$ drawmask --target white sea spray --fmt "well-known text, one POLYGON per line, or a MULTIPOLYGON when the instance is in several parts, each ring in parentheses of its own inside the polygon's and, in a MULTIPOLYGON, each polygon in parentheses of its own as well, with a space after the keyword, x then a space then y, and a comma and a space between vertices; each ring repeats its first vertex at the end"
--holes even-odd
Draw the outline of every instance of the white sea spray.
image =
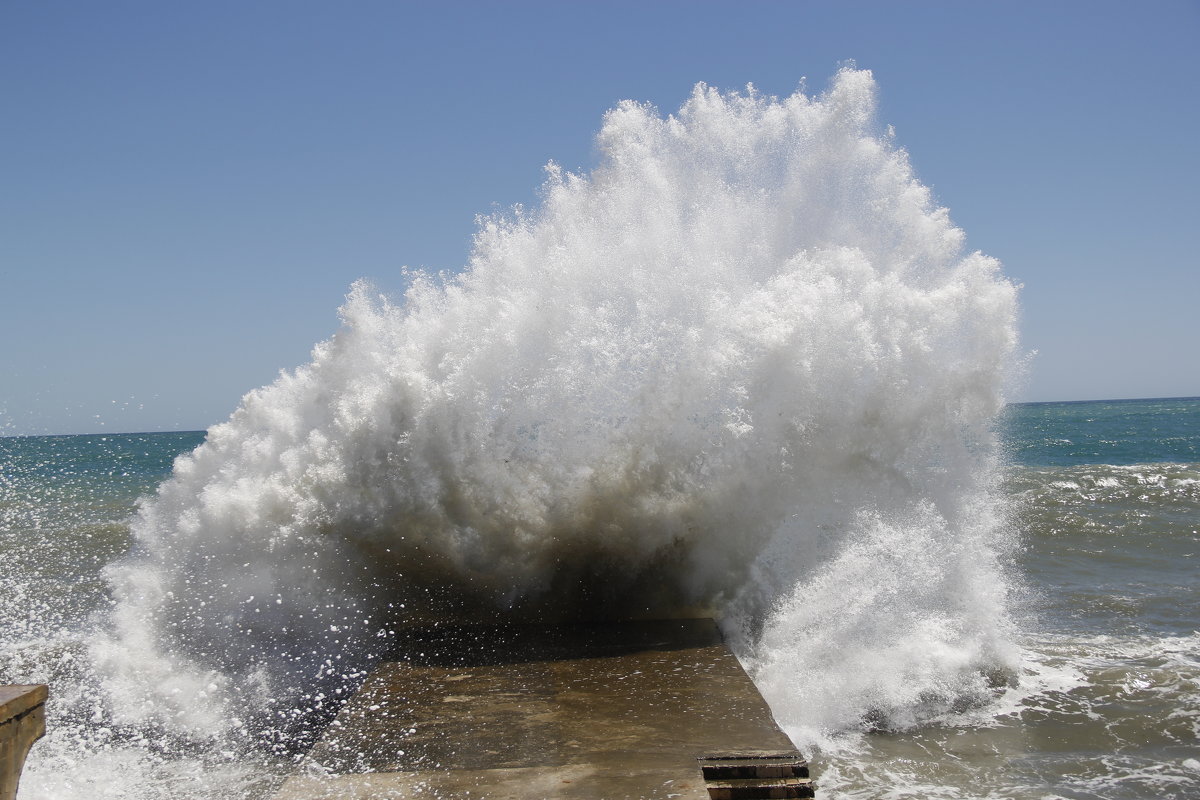
POLYGON ((116 604, 91 645, 112 724, 217 749, 248 741, 280 744, 330 710, 390 643, 396 625, 450 615, 615 616, 711 608, 791 735, 806 746, 846 728, 907 726, 987 700, 997 672, 1013 669, 1004 570, 1010 528, 996 496, 996 448, 990 426, 1014 367, 1016 292, 993 259, 971 251, 875 116, 875 84, 869 72, 845 68, 821 97, 723 93, 700 84, 678 113, 665 118, 646 104, 625 103, 608 113, 598 139, 602 163, 587 176, 550 166, 539 209, 482 219, 468 267, 450 277, 415 273, 402 300, 357 283, 342 309, 343 328, 314 349, 311 362, 250 395, 138 510, 135 552, 109 570, 116 604))

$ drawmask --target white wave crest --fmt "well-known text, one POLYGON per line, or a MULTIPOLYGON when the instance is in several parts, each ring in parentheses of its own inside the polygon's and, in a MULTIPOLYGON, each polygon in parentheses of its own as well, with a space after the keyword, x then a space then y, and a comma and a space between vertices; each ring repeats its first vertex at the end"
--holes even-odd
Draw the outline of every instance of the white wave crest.
POLYGON ((133 526, 139 549, 110 573, 118 606, 94 648, 124 721, 186 731, 260 731, 328 706, 389 643, 395 624, 441 616, 495 613, 612 616, 713 609, 791 730, 837 728, 879 713, 898 726, 982 692, 980 671, 1006 664, 1005 585, 998 565, 1007 530, 992 493, 994 444, 988 428, 1014 364, 1016 292, 990 257, 964 251, 964 237, 914 176, 905 153, 878 129, 871 73, 846 69, 822 97, 722 93, 701 84, 675 116, 629 102, 608 113, 598 140, 604 161, 588 176, 550 166, 540 210, 482 220, 468 268, 444 279, 415 272, 402 302, 356 284, 342 311, 344 326, 305 366, 248 395, 142 508, 133 526))

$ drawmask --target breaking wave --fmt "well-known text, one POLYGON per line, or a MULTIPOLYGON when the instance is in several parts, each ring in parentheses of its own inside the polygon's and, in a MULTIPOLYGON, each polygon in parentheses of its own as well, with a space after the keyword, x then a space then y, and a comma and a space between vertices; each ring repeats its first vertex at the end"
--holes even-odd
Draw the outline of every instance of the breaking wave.
POLYGON ((809 743, 854 726, 906 727, 984 700, 1012 666, 1004 569, 1010 530, 998 495, 993 421, 1014 366, 1016 293, 993 259, 971 251, 876 117, 872 74, 844 68, 820 97, 724 93, 700 84, 674 116, 628 101, 607 113, 598 141, 603 160, 586 176, 548 165, 540 207, 481 220, 467 268, 450 276, 412 272, 404 298, 389 298, 357 283, 341 311, 343 327, 313 351, 311 362, 250 395, 141 507, 132 525, 137 548, 108 572, 117 602, 92 646, 115 722, 193 740, 248 740, 290 747, 306 719, 327 711, 392 643, 398 625, 441 618, 654 616, 713 612, 793 738, 809 743))

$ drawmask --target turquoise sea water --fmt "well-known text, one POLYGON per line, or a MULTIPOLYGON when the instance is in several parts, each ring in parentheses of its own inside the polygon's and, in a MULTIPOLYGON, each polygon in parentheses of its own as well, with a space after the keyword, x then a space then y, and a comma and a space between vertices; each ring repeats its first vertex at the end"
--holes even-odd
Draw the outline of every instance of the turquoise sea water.
POLYGON ((0 553, 9 573, 0 600, 6 645, 23 635, 42 636, 39 626, 83 619, 105 602, 107 587, 101 575, 104 566, 127 552, 131 545, 127 522, 139 498, 150 495, 168 474, 175 456, 193 449, 203 441, 204 432, 9 437, 0 438, 0 553), (31 606, 43 609, 38 615, 23 612, 31 606))
POLYGON ((1030 403, 1009 406, 1003 422, 1003 430, 1014 464, 1029 467, 1065 467, 1092 464, 1121 466, 1143 463, 1200 463, 1200 398, 1173 398, 1169 399, 1030 403))
MULTIPOLYGON (((823 797, 1191 798, 1200 796, 1200 445, 1200 399, 1188 399, 1029 404, 1010 406, 1001 424, 1009 456, 1005 490, 1023 542, 1012 568, 1022 674, 986 708, 974 708, 913 729, 865 730, 840 748, 814 754, 823 797)), ((268 796, 288 761, 215 753, 172 754, 155 745, 152 732, 124 728, 105 717, 103 679, 89 666, 91 634, 111 603, 104 568, 132 547, 127 521, 137 502, 169 474, 173 459, 204 441, 203 432, 0 438, 0 561, 6 565, 0 597, 0 682, 51 682, 56 692, 49 722, 54 733, 32 755, 22 798, 50 798, 68 792, 97 797, 268 796), (64 780, 71 764, 81 773, 64 780)))
POLYGON ((1020 503, 1026 548, 1021 567, 1038 594, 1037 612, 1059 629, 1073 629, 1085 634, 1190 637, 1200 628, 1200 585, 1197 556, 1200 535, 1200 399, 1184 399, 1035 404, 1010 407, 1005 433, 1014 457, 1008 489, 1020 503))

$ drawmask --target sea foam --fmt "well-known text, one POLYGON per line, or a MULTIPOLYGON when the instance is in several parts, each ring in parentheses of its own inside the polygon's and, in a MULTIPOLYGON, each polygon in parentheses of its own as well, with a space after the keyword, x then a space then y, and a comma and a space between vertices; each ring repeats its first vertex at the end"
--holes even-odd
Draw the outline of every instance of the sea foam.
POLYGON ((993 421, 1014 366, 1016 293, 992 258, 971 251, 875 115, 875 85, 870 72, 844 68, 820 97, 724 93, 700 84, 676 115, 628 101, 607 113, 598 140, 601 163, 587 175, 548 165, 540 206, 480 220, 469 265, 452 276, 412 272, 404 298, 387 298, 361 282, 348 294, 337 335, 314 348, 311 362, 250 395, 141 507, 133 524, 136 551, 109 571, 116 603, 92 647, 116 723, 189 739, 287 742, 333 706, 392 642, 398 625, 435 619, 653 616, 713 612, 789 732, 803 743, 864 725, 904 727, 985 698, 996 671, 1011 667, 1004 567, 1009 528, 997 497, 993 421))

